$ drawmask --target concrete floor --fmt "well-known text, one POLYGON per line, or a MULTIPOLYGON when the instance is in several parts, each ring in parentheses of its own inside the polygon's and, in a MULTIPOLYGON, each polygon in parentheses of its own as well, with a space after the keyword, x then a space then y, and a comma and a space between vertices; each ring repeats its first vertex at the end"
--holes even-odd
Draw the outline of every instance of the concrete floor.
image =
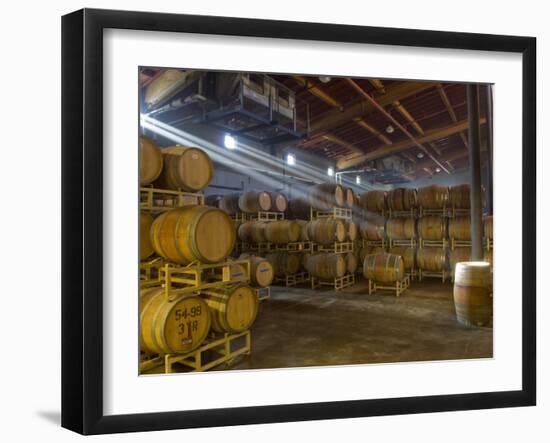
POLYGON ((252 329, 252 351, 250 355, 238 358, 230 367, 237 369, 251 369, 393 362, 480 358, 492 358, 493 329, 488 327, 471 329, 460 325, 456 320, 452 295, 452 284, 425 278, 423 282, 415 282, 398 298, 388 293, 367 295, 366 284, 363 280, 349 289, 338 292, 328 290, 314 291, 304 288, 289 288, 273 287, 270 300, 262 302, 258 317, 252 329))

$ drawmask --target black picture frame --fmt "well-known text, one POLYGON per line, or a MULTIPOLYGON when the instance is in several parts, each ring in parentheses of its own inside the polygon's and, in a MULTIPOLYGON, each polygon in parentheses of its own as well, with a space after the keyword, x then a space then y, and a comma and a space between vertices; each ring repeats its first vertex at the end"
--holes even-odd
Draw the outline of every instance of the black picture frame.
POLYGON ((62 426, 83 434, 95 434, 342 418, 536 405, 536 38, 524 37, 309 23, 204 16, 84 9, 62 17, 62 426), (103 68, 103 31, 108 28, 309 40, 509 52, 522 54, 523 72, 522 132, 523 195, 522 332, 522 390, 512 391, 298 404, 106 416, 103 412, 102 320, 103 212, 102 84, 103 68))

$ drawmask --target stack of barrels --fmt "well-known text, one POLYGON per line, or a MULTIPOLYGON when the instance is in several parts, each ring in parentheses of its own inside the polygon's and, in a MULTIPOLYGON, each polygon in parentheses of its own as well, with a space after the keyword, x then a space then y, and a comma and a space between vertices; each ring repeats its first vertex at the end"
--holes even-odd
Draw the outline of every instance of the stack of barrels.
MULTIPOLYGON (((143 352, 162 355, 187 353, 199 347, 210 331, 221 333, 237 333, 249 329, 255 320, 258 309, 258 298, 256 293, 248 284, 231 282, 224 286, 205 290, 198 288, 200 295, 189 294, 167 297, 163 287, 152 287, 140 290, 140 345, 143 352)), ((196 264, 225 264, 235 244, 236 236, 233 222, 227 213, 215 207, 192 204, 185 204, 158 214, 143 211, 140 222, 140 259, 145 259, 155 254, 170 264, 185 266, 196 264)), ((193 147, 175 146, 161 149, 151 140, 140 137, 140 186, 153 186, 159 189, 168 189, 197 193, 209 185, 213 175, 213 166, 210 158, 203 150, 193 147)), ((244 270, 229 266, 232 273, 245 272, 244 270)))
POLYGON ((211 195, 206 198, 206 203, 211 206, 221 209, 230 215, 236 215, 237 213, 252 214, 256 214, 260 212, 270 212, 285 213, 288 208, 288 201, 285 195, 279 192, 255 191, 248 191, 241 194, 237 193, 233 193, 222 195, 211 195))
POLYGON ((420 247, 417 252, 417 265, 421 272, 439 274, 444 278, 448 270, 449 252, 447 247, 448 229, 448 223, 446 211, 449 203, 449 191, 448 187, 434 184, 418 190, 418 203, 421 209, 421 216, 417 223, 418 236, 420 240, 420 247))
POLYGON ((340 208, 353 210, 354 209, 357 198, 353 190, 336 183, 323 183, 306 188, 300 196, 291 199, 288 203, 287 218, 292 219, 310 219, 311 211, 329 212, 336 208, 340 208))

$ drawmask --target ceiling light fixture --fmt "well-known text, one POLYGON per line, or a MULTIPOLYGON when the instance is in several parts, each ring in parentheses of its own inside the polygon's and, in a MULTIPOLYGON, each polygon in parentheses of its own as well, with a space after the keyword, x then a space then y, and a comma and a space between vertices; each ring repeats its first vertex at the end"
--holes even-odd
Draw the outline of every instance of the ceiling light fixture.
POLYGON ((392 125, 388 125, 385 130, 386 130, 387 133, 390 134, 394 132, 394 127, 392 125))
POLYGON ((417 158, 422 159, 424 157, 424 153, 423 152, 419 152, 417 155, 417 158))
POLYGON ((333 176, 334 174, 334 168, 332 167, 328 167, 327 171, 327 175, 329 176, 333 176))
POLYGON ((319 76, 319 80, 323 83, 327 83, 331 81, 331 77, 329 76, 319 76))
POLYGON ((286 159, 286 163, 291 166, 295 165, 296 161, 296 159, 294 155, 292 154, 287 154, 286 159))
POLYGON ((226 134, 224 138, 224 146, 228 149, 232 150, 236 148, 236 142, 235 138, 228 134, 226 134))
POLYGON ((361 178, 358 174, 356 177, 356 184, 359 184, 357 185, 361 184, 361 178))

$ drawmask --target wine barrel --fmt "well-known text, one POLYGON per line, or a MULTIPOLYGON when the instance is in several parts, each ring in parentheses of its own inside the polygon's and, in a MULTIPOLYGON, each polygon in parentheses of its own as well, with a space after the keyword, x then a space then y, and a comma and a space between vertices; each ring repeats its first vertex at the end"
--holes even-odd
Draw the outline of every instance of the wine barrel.
POLYGON ((207 187, 210 183, 213 177, 213 164, 207 153, 201 149, 194 147, 172 146, 163 149, 164 167, 156 183, 159 188, 176 190, 179 189, 189 192, 197 192, 207 187))
POLYGON ((484 233, 484 237, 489 239, 493 239, 493 216, 485 216, 483 220, 484 233))
POLYGON ((301 227, 295 220, 279 220, 277 221, 267 222, 265 225, 265 237, 268 242, 276 244, 283 244, 296 242, 300 239, 301 227))
POLYGON ((356 199, 356 197, 354 191, 350 188, 346 187, 345 189, 344 187, 344 206, 348 208, 352 209, 355 203, 356 199))
POLYGON ((313 220, 308 223, 308 237, 313 241, 325 245, 337 242, 343 242, 346 237, 346 228, 344 222, 341 220, 329 218, 324 218, 322 219, 313 220))
POLYGON ((320 280, 329 281, 344 276, 347 270, 347 264, 343 254, 325 253, 318 253, 320 254, 310 255, 307 261, 307 269, 309 273, 320 280))
POLYGON ((347 239, 352 242, 356 240, 358 235, 358 228, 356 224, 352 221, 350 221, 345 223, 347 236, 347 239))
POLYGON ((218 206, 217 207, 225 212, 230 215, 234 215, 239 212, 239 207, 238 203, 240 195, 238 194, 224 194, 218 202, 218 206))
POLYGON ((226 333, 238 333, 250 329, 257 316, 259 303, 257 293, 250 286, 243 284, 238 284, 230 287, 203 290, 200 295, 206 302, 212 314, 212 329, 217 332, 226 333))
POLYGON ((362 222, 359 226, 360 233, 362 238, 366 240, 374 241, 383 240, 385 236, 384 222, 370 221, 367 220, 362 222))
POLYGON ((417 226, 419 237, 425 240, 435 241, 439 241, 447 238, 447 220, 445 217, 435 216, 423 216, 418 221, 417 226))
POLYGON ((378 213, 382 212, 386 210, 386 197, 387 195, 385 191, 377 190, 371 190, 364 193, 359 196, 359 205, 363 208, 369 211, 378 213))
POLYGON ((301 231, 300 232, 300 236, 299 241, 301 242, 305 242, 310 241, 310 240, 307 227, 308 227, 308 221, 304 220, 295 220, 300 226, 301 231))
POLYGON ((166 298, 164 288, 155 287, 140 290, 140 349, 145 352, 160 354, 176 354, 189 352, 197 348, 206 338, 211 326, 210 310, 203 299, 195 295, 183 295, 170 302, 166 298))
POLYGON ((470 217, 466 216, 461 216, 455 218, 449 219, 448 225, 449 237, 453 238, 456 240, 463 240, 461 241, 471 240, 470 227, 471 226, 470 217))
POLYGON ((393 246, 389 251, 390 254, 398 255, 402 257, 405 270, 409 270, 416 269, 416 254, 417 250, 416 247, 404 246, 393 246))
POLYGON ((250 272, 251 282, 253 286, 260 287, 265 287, 270 286, 272 282, 274 277, 274 272, 273 267, 269 261, 262 257, 252 255, 243 253, 239 258, 248 258, 250 261, 250 272))
POLYGON ((252 213, 270 211, 272 203, 270 194, 264 191, 249 191, 242 194, 239 199, 238 204, 240 210, 245 213, 252 213))
POLYGON ((283 212, 283 213, 287 210, 288 204, 288 203, 287 199, 285 195, 279 192, 272 192, 268 194, 270 194, 271 202, 271 206, 270 211, 273 212, 283 212))
POLYGON ((346 269, 348 274, 355 274, 358 266, 358 262, 357 258, 355 254, 351 252, 345 254, 346 269))
POLYGON ((303 198, 295 198, 288 201, 288 206, 287 213, 289 218, 300 219, 310 219, 310 206, 309 201, 303 198))
POLYGON ((426 271, 437 272, 441 272, 447 270, 448 260, 448 253, 446 249, 442 248, 419 248, 417 251, 417 262, 418 268, 426 271))
POLYGON ((387 221, 386 226, 386 231, 388 238, 395 240, 398 239, 412 239, 416 238, 416 220, 413 218, 392 218, 387 221))
POLYGON ((470 184, 461 184, 449 188, 449 198, 451 206, 456 209, 470 209, 470 184))
POLYGON ((139 159, 140 181, 140 186, 145 186, 151 184, 158 178, 162 171, 163 167, 163 156, 160 147, 154 142, 148 138, 141 136, 139 139, 139 159))
POLYGON ((449 258, 451 274, 454 276, 455 272, 456 264, 460 262, 466 262, 471 261, 471 247, 459 247, 461 248, 456 248, 450 252, 449 258))
POLYGON ((382 254, 371 255, 367 255, 363 263, 363 273, 364 277, 370 280, 382 283, 391 283, 402 280, 405 274, 403 260, 401 256, 387 253, 380 253, 382 254))
POLYGON ((153 223, 154 219, 151 214, 144 212, 140 212, 140 260, 143 260, 152 255, 154 251, 151 244, 150 237, 150 230, 153 223))
POLYGON ((489 263, 483 262, 461 262, 456 264, 453 295, 456 314, 458 322, 466 326, 482 326, 487 325, 491 322, 492 312, 491 281, 490 268, 489 263))
POLYGON ((284 277, 285 275, 297 273, 300 269, 301 265, 301 258, 300 254, 292 253, 279 252, 277 253, 273 253, 267 254, 265 258, 272 265, 275 276, 280 277, 284 277))
POLYGON ((417 206, 417 193, 416 189, 410 188, 397 188, 388 192, 387 197, 387 201, 388 207, 394 211, 409 211, 417 206))
POLYGON ((448 206, 449 200, 449 191, 448 187, 435 184, 433 184, 419 189, 417 195, 418 203, 422 208, 429 209, 441 209, 448 206))
POLYGON ((234 246, 236 235, 233 222, 227 214, 219 209, 206 206, 183 206, 163 213, 155 219, 151 227, 151 243, 156 253, 168 261, 185 265, 195 261, 203 263, 216 263, 224 260, 231 252, 234 246))
POLYGON ((358 257, 359 259, 359 263, 364 263, 365 258, 369 255, 374 255, 382 253, 386 253, 385 249, 383 247, 379 246, 372 246, 368 245, 370 246, 366 246, 359 249, 359 253, 358 257))
POLYGON ((238 236, 241 241, 252 243, 262 243, 266 242, 266 227, 267 223, 262 222, 258 221, 246 221, 241 224, 238 229, 238 236))
POLYGON ((334 183, 323 183, 309 188, 308 198, 311 207, 321 211, 327 211, 331 210, 335 207, 340 207, 344 206, 345 196, 344 190, 341 185, 334 183))

